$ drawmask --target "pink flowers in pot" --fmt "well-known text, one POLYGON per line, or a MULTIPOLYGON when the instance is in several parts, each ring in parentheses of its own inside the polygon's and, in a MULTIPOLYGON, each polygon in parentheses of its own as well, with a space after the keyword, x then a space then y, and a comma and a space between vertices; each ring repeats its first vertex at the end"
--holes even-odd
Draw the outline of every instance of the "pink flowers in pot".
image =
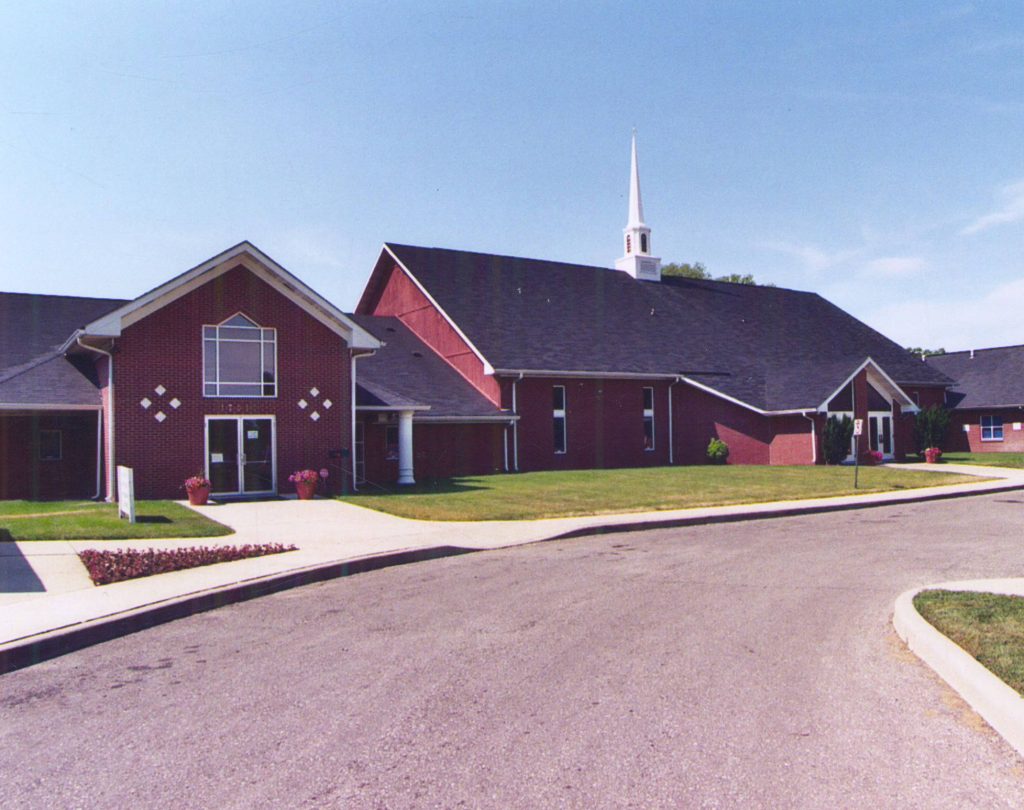
POLYGON ((184 483, 184 487, 189 494, 197 490, 204 489, 209 489, 211 486, 211 481, 200 474, 197 474, 186 479, 184 483))
POLYGON ((315 484, 319 482, 320 476, 317 471, 310 469, 305 469, 296 472, 289 476, 289 481, 293 483, 315 484))

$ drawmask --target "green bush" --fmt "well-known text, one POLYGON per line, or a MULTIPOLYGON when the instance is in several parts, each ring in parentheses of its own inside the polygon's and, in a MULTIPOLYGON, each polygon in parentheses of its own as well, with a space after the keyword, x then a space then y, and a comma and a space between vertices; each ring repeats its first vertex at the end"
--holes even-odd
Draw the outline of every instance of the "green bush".
POLYGON ((916 445, 919 453, 930 447, 937 447, 941 449, 945 441, 950 421, 951 415, 949 411, 941 406, 934 405, 918 412, 915 421, 915 427, 914 432, 916 445))
POLYGON ((825 426, 822 439, 824 459, 826 464, 831 465, 839 464, 849 455, 853 433, 853 421, 847 414, 840 417, 833 415, 828 418, 825 426))
POLYGON ((729 447, 725 442, 717 438, 711 438, 706 451, 707 457, 712 464, 722 464, 726 463, 729 453, 729 447))

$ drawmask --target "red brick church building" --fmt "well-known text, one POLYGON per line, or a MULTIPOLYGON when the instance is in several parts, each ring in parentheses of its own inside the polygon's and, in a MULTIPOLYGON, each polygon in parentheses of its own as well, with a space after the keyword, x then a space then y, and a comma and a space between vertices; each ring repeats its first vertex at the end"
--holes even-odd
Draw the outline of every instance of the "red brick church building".
POLYGON ((138 497, 182 497, 183 478, 202 471, 220 497, 287 493, 287 475, 304 466, 346 473, 328 479, 336 492, 350 480, 380 484, 479 473, 703 463, 712 436, 729 444, 731 464, 820 464, 822 429, 829 414, 849 413, 869 425, 862 443, 898 460, 911 450, 912 415, 922 406, 941 404, 952 379, 814 293, 661 275, 643 213, 634 141, 623 255, 614 269, 385 243, 354 314, 345 314, 255 247, 243 242, 136 299, 118 300, 0 293, 0 498, 110 497, 117 464, 134 468, 138 497))

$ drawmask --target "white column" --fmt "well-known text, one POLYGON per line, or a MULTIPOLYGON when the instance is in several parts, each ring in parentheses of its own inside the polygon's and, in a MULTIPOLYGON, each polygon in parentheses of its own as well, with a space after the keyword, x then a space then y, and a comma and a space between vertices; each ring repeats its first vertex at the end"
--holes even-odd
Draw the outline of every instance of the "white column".
POLYGON ((413 411, 401 411, 399 415, 398 432, 399 454, 399 474, 397 484, 402 485, 410 485, 415 483, 413 472, 413 411))

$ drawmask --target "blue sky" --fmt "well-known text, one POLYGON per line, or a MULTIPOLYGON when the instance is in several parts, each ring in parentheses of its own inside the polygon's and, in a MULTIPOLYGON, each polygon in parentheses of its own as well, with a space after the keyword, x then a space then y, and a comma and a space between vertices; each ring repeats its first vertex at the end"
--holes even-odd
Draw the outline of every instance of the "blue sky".
POLYGON ((629 131, 638 128, 643 196, 655 252, 666 261, 703 261, 713 273, 749 273, 782 286, 816 291, 902 343, 955 349, 1024 342, 1024 3, 502 3, 8 2, 0 8, 0 289, 129 298, 247 238, 338 304, 352 308, 384 240, 613 266, 627 213, 629 131))

